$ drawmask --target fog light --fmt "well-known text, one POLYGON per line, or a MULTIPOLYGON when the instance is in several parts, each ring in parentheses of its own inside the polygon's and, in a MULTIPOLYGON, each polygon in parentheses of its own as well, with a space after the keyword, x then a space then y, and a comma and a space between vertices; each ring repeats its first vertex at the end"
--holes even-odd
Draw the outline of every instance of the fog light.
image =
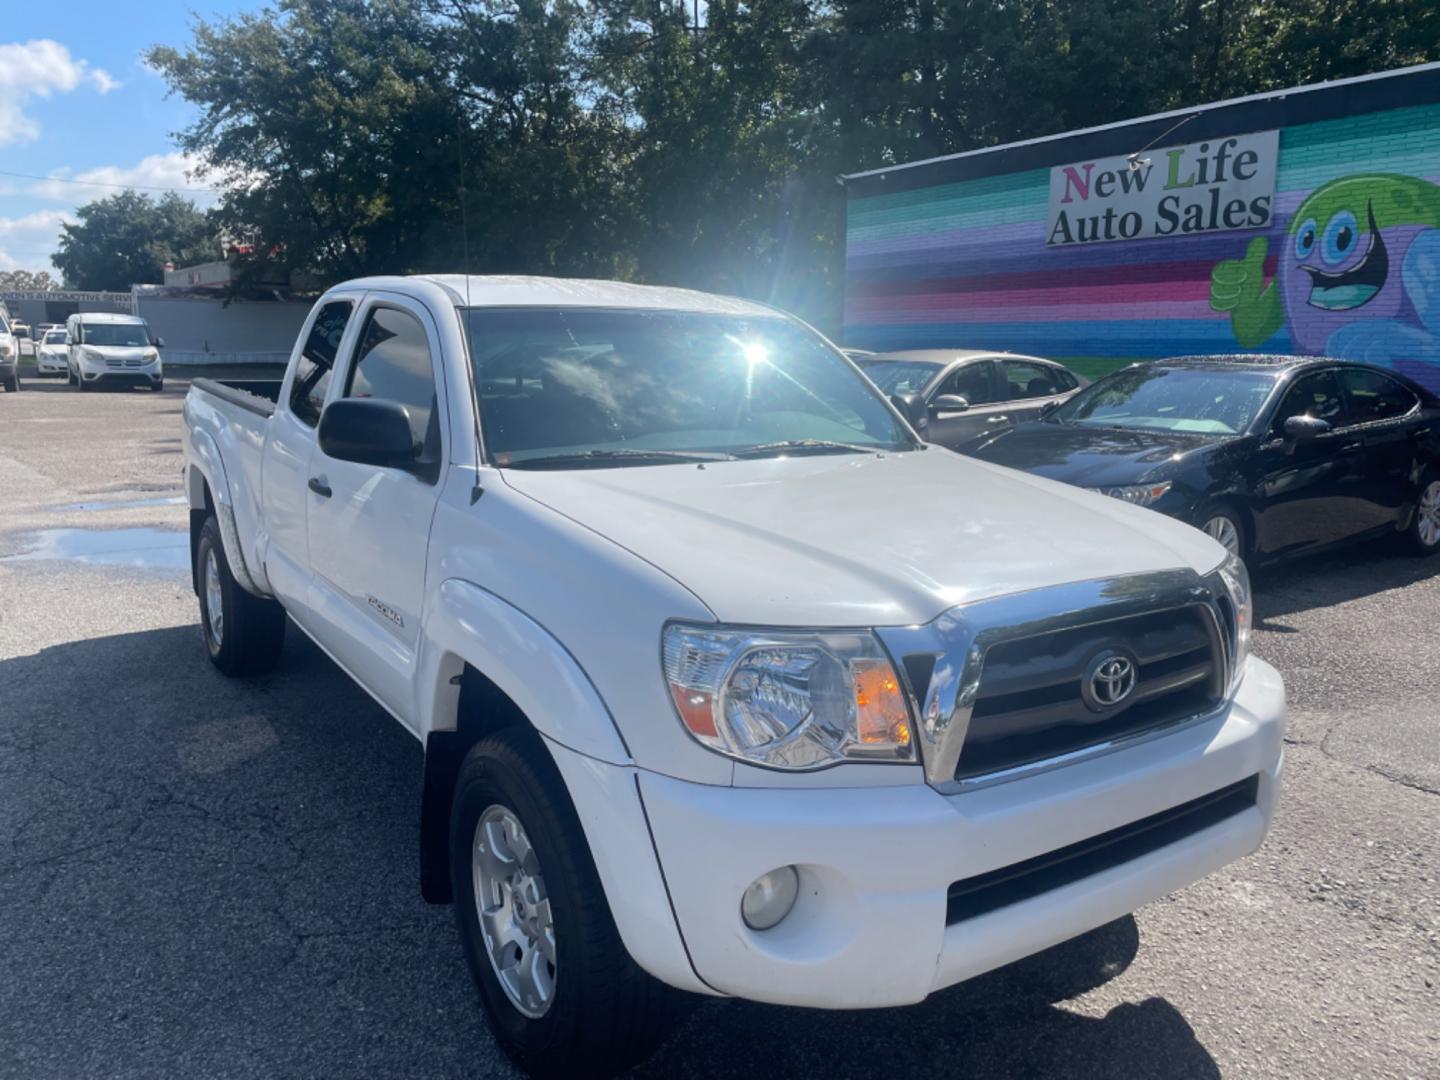
POLYGON ((763 875, 752 882, 743 895, 741 905, 741 913, 746 925, 755 930, 764 930, 774 927, 786 917, 794 906, 798 893, 798 873, 795 867, 787 865, 763 875))

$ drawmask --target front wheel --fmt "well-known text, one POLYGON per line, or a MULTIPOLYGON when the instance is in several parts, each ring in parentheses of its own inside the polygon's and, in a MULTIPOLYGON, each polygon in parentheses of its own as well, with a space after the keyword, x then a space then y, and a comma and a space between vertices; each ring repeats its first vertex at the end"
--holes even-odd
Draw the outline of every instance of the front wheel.
POLYGON ((17 372, 6 377, 4 381, 4 387, 7 392, 12 393, 18 392, 20 388, 19 376, 17 372))
POLYGON ((157 380, 151 384, 150 389, 154 392, 162 392, 164 386, 163 379, 157 380))
POLYGON ((1423 480, 1412 521, 1406 533, 1412 551, 1422 555, 1431 555, 1440 550, 1440 474, 1431 471, 1423 480))
POLYGON ((224 673, 231 676, 264 672, 276 666, 283 645, 286 615, 278 602, 253 596, 238 585, 228 565, 216 517, 210 516, 203 524, 196 547, 195 579, 199 596, 201 627, 208 653, 213 664, 224 673))
POLYGON ((674 1026, 679 995, 637 967, 620 940, 579 821, 559 774, 539 738, 526 729, 511 729, 477 743, 466 755, 457 779, 451 816, 450 859, 456 921, 468 962, 490 1025, 502 1047, 524 1069, 535 1077, 612 1076, 644 1060, 674 1026))
POLYGON ((1201 531, 1215 540, 1229 553, 1244 560, 1247 556, 1246 534, 1243 523, 1235 512, 1227 506, 1216 506, 1206 510, 1199 517, 1201 531))

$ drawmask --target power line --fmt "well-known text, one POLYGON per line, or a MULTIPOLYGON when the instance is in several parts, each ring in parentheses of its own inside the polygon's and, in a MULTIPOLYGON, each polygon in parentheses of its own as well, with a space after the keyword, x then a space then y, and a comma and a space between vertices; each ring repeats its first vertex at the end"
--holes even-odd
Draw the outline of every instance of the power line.
POLYGON ((72 179, 53 176, 45 176, 0 170, 0 176, 28 179, 45 182, 56 182, 84 186, 96 186, 110 188, 173 192, 221 194, 219 189, 196 187, 180 187, 106 182, 72 179))

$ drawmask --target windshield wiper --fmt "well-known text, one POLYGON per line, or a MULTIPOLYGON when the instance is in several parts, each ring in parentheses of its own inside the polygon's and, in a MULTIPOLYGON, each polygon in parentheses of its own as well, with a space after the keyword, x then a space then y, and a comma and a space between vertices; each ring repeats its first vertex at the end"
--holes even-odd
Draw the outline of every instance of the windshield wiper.
POLYGON ((595 465, 599 466, 616 461, 637 461, 645 459, 663 462, 700 462, 734 460, 736 455, 718 451, 624 448, 595 449, 530 458, 512 462, 509 468, 538 468, 595 465))
POLYGON ((858 453, 875 453, 891 448, 879 445, 863 445, 837 441, 814 439, 796 439, 779 441, 736 449, 732 453, 735 458, 763 457, 769 454, 784 453, 813 453, 817 454, 845 452, 858 453))

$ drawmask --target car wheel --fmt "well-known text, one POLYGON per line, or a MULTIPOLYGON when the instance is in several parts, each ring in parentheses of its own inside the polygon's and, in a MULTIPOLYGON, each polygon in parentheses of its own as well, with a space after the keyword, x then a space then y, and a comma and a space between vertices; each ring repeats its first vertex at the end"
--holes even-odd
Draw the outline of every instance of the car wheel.
POLYGON ((256 597, 242 589, 234 579, 226 558, 217 521, 212 515, 203 524, 196 548, 195 579, 199 600, 201 629, 211 661, 220 670, 230 676, 265 672, 276 666, 283 645, 286 622, 285 610, 275 601, 256 597))
POLYGON ((481 1002, 497 1041, 520 1067, 535 1077, 612 1076, 645 1059, 674 1026, 682 996, 638 968, 621 942, 577 816, 554 763, 538 737, 527 729, 513 728, 477 743, 467 754, 457 777, 450 826, 450 861, 457 926, 481 1002))
POLYGON ((1199 515, 1200 529, 1223 546, 1228 552, 1246 560, 1248 553, 1245 529, 1237 514, 1229 507, 1213 507, 1199 515))
POLYGON ((5 378, 4 385, 5 390, 10 393, 15 393, 19 391, 20 387, 18 372, 5 378))
POLYGON ((155 381, 151 384, 150 389, 154 392, 159 392, 163 391, 164 384, 163 379, 155 381))
POLYGON ((76 386, 77 382, 75 375, 67 368, 65 375, 68 385, 72 387, 76 386))
POLYGON ((1407 533, 1411 549, 1422 555, 1431 555, 1440 550, 1440 473, 1432 472, 1426 475, 1422 481, 1415 511, 1407 533))

